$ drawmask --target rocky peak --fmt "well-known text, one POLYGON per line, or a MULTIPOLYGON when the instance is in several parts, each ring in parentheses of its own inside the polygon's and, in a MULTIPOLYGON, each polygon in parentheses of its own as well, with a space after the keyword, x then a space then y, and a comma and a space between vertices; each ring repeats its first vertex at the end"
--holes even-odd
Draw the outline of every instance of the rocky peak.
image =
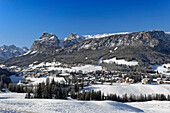
POLYGON ((16 57, 8 60, 4 64, 14 65, 18 65, 22 64, 23 65, 27 65, 36 61, 41 62, 47 60, 51 60, 55 59, 61 62, 68 63, 68 62, 73 63, 78 62, 76 63, 83 62, 94 62, 92 63, 98 62, 99 57, 100 58, 109 59, 114 57, 130 59, 135 59, 140 61, 142 65, 147 62, 153 62, 156 64, 160 64, 170 57, 166 56, 170 54, 170 38, 169 34, 166 34, 162 31, 140 31, 142 32, 128 33, 116 33, 112 34, 94 35, 88 35, 88 36, 84 38, 84 34, 82 37, 77 35, 77 34, 72 33, 66 38, 60 42, 57 37, 56 35, 49 33, 43 33, 40 39, 36 40, 28 53, 20 57, 16 57), (43 53, 41 54, 36 54, 38 53, 43 53), (159 60, 159 63, 156 61, 159 60), (27 60, 27 62, 24 61, 27 60))
POLYGON ((84 40, 84 37, 80 36, 75 33, 69 33, 71 34, 67 36, 64 40, 62 47, 66 47, 64 48, 69 47, 80 41, 84 40))
POLYGON ((55 50, 61 47, 59 45, 60 41, 56 35, 51 33, 43 33, 41 37, 40 38, 40 39, 34 41, 34 43, 31 48, 30 51, 36 53, 42 53, 49 54, 53 54, 57 51, 55 50))
POLYGON ((30 50, 26 47, 22 47, 21 49, 26 52, 30 50))
POLYGON ((68 36, 68 38, 73 37, 74 37, 78 34, 73 33, 69 33, 71 34, 68 36))
POLYGON ((64 41, 71 40, 79 40, 83 38, 75 33, 70 33, 64 40, 64 41))

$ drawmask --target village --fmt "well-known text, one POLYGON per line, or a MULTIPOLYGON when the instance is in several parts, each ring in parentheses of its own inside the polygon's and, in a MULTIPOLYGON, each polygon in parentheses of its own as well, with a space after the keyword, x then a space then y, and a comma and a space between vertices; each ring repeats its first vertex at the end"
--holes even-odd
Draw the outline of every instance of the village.
POLYGON ((104 69, 100 70, 87 71, 79 70, 67 70, 70 68, 69 65, 65 64, 57 64, 57 65, 50 66, 52 65, 45 65, 37 67, 33 69, 29 68, 18 68, 14 66, 7 69, 11 70, 9 71, 13 71, 17 72, 16 74, 20 79, 14 82, 16 82, 20 84, 32 84, 39 83, 45 81, 46 78, 55 78, 56 81, 61 82, 69 83, 69 85, 72 84, 73 78, 76 82, 81 83, 83 82, 84 86, 86 86, 90 84, 102 83, 100 84, 106 83, 110 83, 111 85, 114 83, 125 83, 132 84, 136 83, 147 84, 170 84, 170 75, 165 75, 157 73, 134 73, 130 72, 128 73, 116 71, 108 71, 104 69))

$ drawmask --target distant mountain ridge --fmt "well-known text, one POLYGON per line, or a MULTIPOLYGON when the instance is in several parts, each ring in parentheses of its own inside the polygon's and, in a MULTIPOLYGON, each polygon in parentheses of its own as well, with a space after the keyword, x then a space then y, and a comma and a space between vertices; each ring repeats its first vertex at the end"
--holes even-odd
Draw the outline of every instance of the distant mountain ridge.
MULTIPOLYGON (((152 64, 161 64, 165 63, 170 62, 170 35, 165 33, 162 31, 152 30, 154 31, 144 31, 131 33, 127 32, 128 33, 114 33, 110 34, 92 35, 84 35, 80 36, 74 33, 70 33, 70 35, 63 40, 59 40, 57 36, 51 33, 43 33, 40 39, 36 40, 29 51, 23 55, 18 57, 12 58, 4 62, 5 65, 14 65, 27 66, 30 64, 35 62, 40 63, 46 61, 50 61, 51 63, 54 59, 57 61, 68 64, 94 64, 98 65, 99 59, 104 59, 102 60, 110 59, 115 57, 119 59, 134 60, 138 62, 139 66, 147 67, 152 64)), ((112 67, 113 64, 102 63, 101 65, 112 67)))
POLYGON ((17 47, 14 45, 6 46, 8 45, 4 45, 0 47, 0 62, 1 62, 13 57, 24 54, 25 53, 29 50, 28 49, 27 47, 23 47, 21 48, 17 47))
POLYGON ((100 37, 96 38, 89 38, 85 40, 82 40, 82 42, 76 44, 71 47, 72 48, 66 49, 68 51, 73 50, 88 49, 94 49, 92 50, 103 48, 117 47, 122 45, 123 46, 142 46, 147 46, 153 49, 157 50, 161 52, 161 51, 167 54, 170 54, 170 45, 169 47, 170 41, 170 37, 166 35, 163 31, 158 31, 154 30, 156 31, 145 31, 133 33, 117 34, 113 34, 107 35, 101 38, 100 37))

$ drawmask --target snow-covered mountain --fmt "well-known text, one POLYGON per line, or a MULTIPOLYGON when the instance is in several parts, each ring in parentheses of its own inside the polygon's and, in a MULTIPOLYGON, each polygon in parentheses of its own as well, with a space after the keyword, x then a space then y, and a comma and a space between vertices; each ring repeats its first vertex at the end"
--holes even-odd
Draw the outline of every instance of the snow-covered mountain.
POLYGON ((14 45, 6 46, 8 45, 4 45, 0 47, 0 62, 8 59, 16 56, 21 55, 27 52, 28 50, 28 48, 27 47, 23 47, 21 48, 17 47, 14 45))
POLYGON ((73 45, 78 42, 82 41, 83 40, 94 39, 98 39, 110 36, 124 34, 128 34, 131 32, 123 32, 119 33, 111 33, 105 34, 107 33, 103 34, 89 35, 84 35, 80 36, 75 33, 70 33, 70 35, 65 38, 64 39, 64 40, 59 41, 61 42, 60 46, 61 44, 61 47, 69 47, 73 45))
POLYGON ((94 35, 83 35, 87 37, 83 38, 80 39, 85 39, 83 42, 76 44, 72 46, 72 50, 70 47, 68 51, 73 50, 88 49, 92 49, 94 50, 99 49, 104 47, 105 48, 115 47, 122 46, 140 46, 144 45, 158 50, 158 51, 162 51, 169 52, 168 50, 170 49, 169 43, 170 43, 169 37, 162 31, 141 31, 143 32, 129 33, 112 34, 94 35))
MULTIPOLYGON (((7 65, 22 65, 27 66, 35 62, 40 63, 46 61, 51 61, 55 60, 66 64, 94 64, 98 65, 100 59, 102 58, 103 61, 110 59, 117 58, 113 61, 124 60, 128 62, 133 61, 138 62, 139 67, 143 66, 143 68, 149 68, 150 65, 163 64, 169 62, 170 56, 169 57, 170 51, 170 38, 169 34, 162 32, 164 31, 159 31, 153 30, 155 31, 145 31, 130 33, 118 33, 91 35, 84 35, 80 36, 74 33, 70 33, 70 35, 63 40, 59 40, 57 36, 51 33, 43 33, 40 39, 36 40, 29 51, 24 55, 7 60, 4 64, 7 65)), ((101 62, 100 65, 111 68, 111 70, 115 69, 116 65, 111 64, 113 63, 101 62)), ((129 67, 124 67, 127 68, 129 71, 129 67)))
POLYGON ((62 47, 67 48, 65 47, 69 47, 80 41, 84 40, 85 38, 85 37, 77 35, 76 33, 70 33, 70 35, 65 38, 64 39, 64 40, 59 41, 62 43, 61 46, 62 47))
POLYGON ((57 51, 55 50, 60 48, 59 43, 60 45, 60 41, 56 35, 51 33, 43 33, 41 37, 40 38, 40 39, 34 41, 34 42, 30 50, 29 49, 29 53, 33 54, 34 53, 38 53, 51 54, 51 55, 55 53, 57 51))

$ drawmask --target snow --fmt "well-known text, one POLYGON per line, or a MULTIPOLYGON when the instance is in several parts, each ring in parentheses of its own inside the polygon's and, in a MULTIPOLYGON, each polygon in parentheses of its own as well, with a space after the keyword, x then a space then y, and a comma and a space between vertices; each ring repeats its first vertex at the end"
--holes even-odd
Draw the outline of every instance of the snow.
POLYGON ((152 70, 157 71, 161 74, 170 75, 170 64, 163 64, 161 65, 151 65, 152 70))
POLYGON ((17 66, 10 66, 9 69, 13 69, 18 67, 17 66))
POLYGON ((58 74, 61 76, 70 76, 70 73, 61 73, 63 74, 58 74))
POLYGON ((29 50, 29 51, 22 55, 19 56, 23 56, 28 54, 32 51, 29 50))
POLYGON ((56 66, 61 65, 61 63, 59 62, 43 62, 41 63, 36 65, 32 64, 29 65, 30 68, 35 69, 39 67, 47 66, 53 68, 56 66))
POLYGON ((83 48, 87 49, 91 47, 90 43, 88 46, 88 44, 83 46, 85 47, 83 48))
MULTIPOLYGON (((70 40, 74 43, 76 43, 80 41, 85 40, 96 38, 97 38, 97 39, 106 37, 115 35, 128 34, 131 32, 122 32, 120 33, 106 33, 102 34, 90 35, 84 35, 80 36, 74 33, 72 33, 73 35, 73 37, 67 37, 63 39, 65 40, 61 40, 60 48, 61 47, 63 47, 63 43, 66 41, 70 41, 70 40)), ((81 48, 89 49, 90 45, 86 45, 81 48)))
POLYGON ((31 54, 34 54, 38 51, 32 51, 31 54))
POLYGON ((138 62, 135 60, 129 61, 123 60, 125 59, 117 60, 116 57, 113 58, 104 60, 103 61, 103 62, 108 63, 115 63, 120 65, 123 64, 121 65, 126 65, 133 66, 138 65, 138 62))
POLYGON ((168 84, 155 85, 149 84, 144 85, 142 84, 134 84, 118 83, 113 83, 113 85, 105 84, 100 84, 90 85, 84 88, 84 90, 91 90, 89 89, 98 90, 96 91, 100 90, 106 95, 108 94, 106 93, 113 94, 121 95, 125 94, 129 95, 132 94, 137 95, 144 94, 142 95, 148 94, 146 95, 150 94, 154 94, 158 93, 159 94, 163 94, 167 95, 170 94, 170 85, 168 84))
POLYGON ((126 104, 137 108, 141 109, 146 113, 169 113, 170 109, 170 101, 150 101, 146 102, 141 102, 127 103, 126 104))
POLYGON ((83 38, 85 37, 80 36, 75 33, 71 33, 68 37, 64 38, 64 41, 71 40, 75 42, 77 42, 85 39, 83 38), (70 36, 71 35, 73 36, 70 36))
POLYGON ((85 39, 98 38, 102 38, 115 35, 128 34, 131 32, 121 32, 119 33, 111 33, 105 34, 107 33, 103 34, 91 35, 84 35, 82 36, 86 38, 85 39))
POLYGON ((56 38, 57 37, 53 36, 48 39, 50 40, 56 40, 56 38))
POLYGON ((74 71, 78 71, 81 70, 84 72, 90 72, 100 70, 102 70, 102 67, 101 66, 87 65, 83 65, 85 66, 76 67, 72 67, 73 72, 74 71))
POLYGON ((140 112, 151 113, 168 113, 170 109, 170 101, 155 101, 143 102, 125 103, 121 103, 113 101, 80 101, 69 99, 69 100, 49 99, 24 99, 25 95, 24 93, 13 93, 7 92, 9 93, 0 93, 0 112, 11 112, 9 111, 18 112, 27 112, 46 113, 56 113, 60 112, 65 113, 112 113, 110 112, 119 113, 136 113, 140 112))
POLYGON ((102 70, 102 67, 101 66, 89 65, 83 65, 85 66, 80 66, 68 68, 56 67, 48 67, 47 70, 60 70, 64 72, 68 71, 69 72, 77 72, 81 70, 83 73, 97 71, 98 70, 102 70))
POLYGON ((1 63, 0 68, 2 68, 6 67, 6 66, 2 64, 1 63))
POLYGON ((98 62, 99 64, 102 63, 103 57, 100 57, 98 62))
POLYGON ((13 45, 8 46, 4 45, 0 47, 0 57, 1 57, 5 60, 9 59, 10 58, 19 56, 27 52, 29 50, 25 47, 23 51, 23 48, 15 47, 17 46, 13 45))
POLYGON ((115 47, 114 50, 115 51, 119 48, 117 47, 115 47))
POLYGON ((62 77, 55 77, 47 76, 43 76, 45 77, 36 78, 32 77, 28 77, 25 79, 30 80, 31 80, 31 84, 37 85, 36 84, 44 82, 45 83, 47 78, 49 78, 50 82, 54 77, 54 81, 61 82, 63 81, 66 82, 64 78, 62 77))
POLYGON ((41 63, 36 65, 32 64, 29 65, 29 68, 34 69, 38 68, 39 67, 47 66, 47 70, 45 71, 59 70, 71 72, 73 72, 81 70, 84 72, 90 72, 98 70, 102 70, 102 67, 101 66, 89 65, 85 65, 68 68, 58 67, 56 67, 61 65, 61 63, 59 62, 53 62, 49 63, 51 62, 45 62, 47 63, 43 62, 41 63))

